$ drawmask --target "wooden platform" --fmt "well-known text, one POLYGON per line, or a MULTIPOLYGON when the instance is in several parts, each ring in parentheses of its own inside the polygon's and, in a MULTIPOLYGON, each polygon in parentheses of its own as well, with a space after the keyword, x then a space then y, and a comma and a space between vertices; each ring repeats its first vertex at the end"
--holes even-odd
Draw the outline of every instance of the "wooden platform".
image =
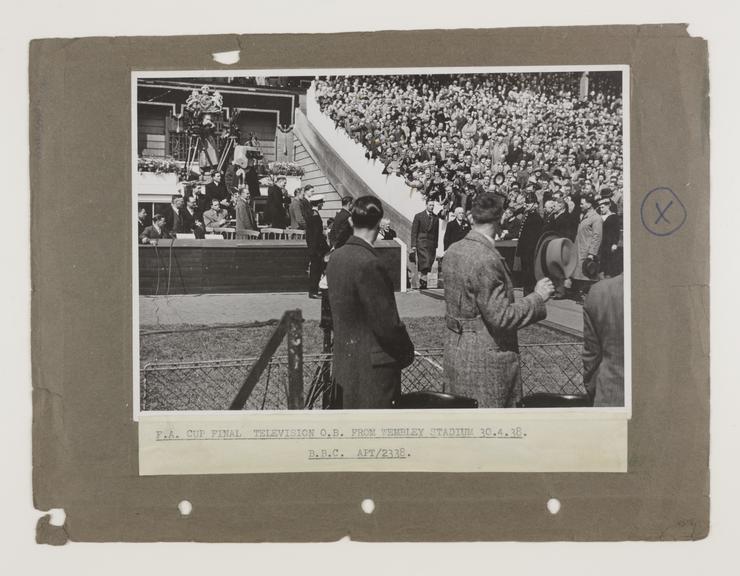
MULTIPOLYGON (((144 295, 241 293, 299 292, 308 290, 308 252, 305 241, 297 240, 160 240, 157 246, 139 245, 139 294, 144 295)), ((394 241, 379 241, 375 246, 387 267, 396 291, 400 290, 401 280, 401 247, 394 241)))

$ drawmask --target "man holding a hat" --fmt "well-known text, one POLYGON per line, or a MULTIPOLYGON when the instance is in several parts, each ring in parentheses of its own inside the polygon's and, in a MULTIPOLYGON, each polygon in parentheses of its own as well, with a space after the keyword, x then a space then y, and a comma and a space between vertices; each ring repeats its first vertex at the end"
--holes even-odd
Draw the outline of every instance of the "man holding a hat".
POLYGON ((553 295, 554 285, 548 278, 542 278, 536 284, 532 293, 515 302, 511 277, 504 260, 496 248, 494 239, 501 217, 501 204, 493 194, 484 193, 475 200, 472 210, 473 223, 472 230, 461 240, 451 245, 445 256, 446 337, 444 359, 444 373, 450 392, 476 398, 480 407, 494 408, 514 407, 522 396, 522 390, 517 330, 547 317, 545 302, 553 295))
POLYGON ((597 202, 592 194, 581 196, 581 217, 576 236, 575 244, 578 257, 578 262, 573 276, 574 288, 577 292, 577 299, 581 301, 592 284, 598 280, 598 256, 601 245, 603 229, 603 221, 601 217, 596 211, 597 202))

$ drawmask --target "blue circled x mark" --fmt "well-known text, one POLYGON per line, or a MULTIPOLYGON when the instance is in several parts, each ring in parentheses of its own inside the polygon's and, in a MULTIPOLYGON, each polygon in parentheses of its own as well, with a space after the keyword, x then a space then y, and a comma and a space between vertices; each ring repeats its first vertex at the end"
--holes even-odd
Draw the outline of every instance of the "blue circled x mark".
POLYGON ((683 226, 687 218, 686 208, 678 196, 670 189, 666 187, 658 187, 648 192, 642 201, 640 214, 642 223, 646 230, 652 234, 661 237, 671 235, 683 226))

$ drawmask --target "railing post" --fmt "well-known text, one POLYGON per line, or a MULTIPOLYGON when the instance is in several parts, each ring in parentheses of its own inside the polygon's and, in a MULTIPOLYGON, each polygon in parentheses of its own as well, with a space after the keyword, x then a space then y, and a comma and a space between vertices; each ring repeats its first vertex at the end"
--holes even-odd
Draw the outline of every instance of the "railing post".
POLYGON ((288 410, 298 410, 304 408, 303 382, 303 354, 302 331, 302 314, 301 310, 286 311, 287 328, 288 366, 288 410))

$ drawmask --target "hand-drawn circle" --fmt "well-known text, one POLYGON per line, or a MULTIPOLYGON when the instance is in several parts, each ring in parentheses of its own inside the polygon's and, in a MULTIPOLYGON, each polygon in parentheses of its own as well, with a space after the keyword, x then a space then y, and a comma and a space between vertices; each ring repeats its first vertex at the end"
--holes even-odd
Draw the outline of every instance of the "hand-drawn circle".
POLYGON ((642 201, 640 214, 642 223, 646 230, 652 234, 661 237, 671 235, 681 228, 687 219, 687 211, 681 200, 669 187, 658 187, 649 191, 642 201))

